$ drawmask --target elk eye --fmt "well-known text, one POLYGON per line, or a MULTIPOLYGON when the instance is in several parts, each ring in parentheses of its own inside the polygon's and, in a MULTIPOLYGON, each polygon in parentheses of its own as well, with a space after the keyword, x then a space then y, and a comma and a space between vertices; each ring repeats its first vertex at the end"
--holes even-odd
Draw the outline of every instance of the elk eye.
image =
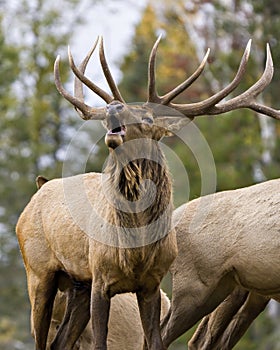
POLYGON ((150 124, 150 125, 153 124, 153 119, 150 117, 143 117, 142 121, 145 123, 150 124))

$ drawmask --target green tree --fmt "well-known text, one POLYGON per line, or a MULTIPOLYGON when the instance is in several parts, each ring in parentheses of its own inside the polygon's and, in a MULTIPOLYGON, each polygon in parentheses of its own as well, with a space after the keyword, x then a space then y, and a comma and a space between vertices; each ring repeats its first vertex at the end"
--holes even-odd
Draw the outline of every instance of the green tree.
POLYGON ((129 52, 125 56, 121 65, 121 69, 124 73, 124 74, 119 86, 126 101, 129 102, 145 101, 147 97, 147 76, 148 58, 147 52, 152 46, 156 39, 156 32, 158 28, 158 22, 156 15, 152 6, 148 5, 145 10, 142 17, 141 23, 136 27, 134 36, 131 43, 129 52))
MULTIPOLYGON (((56 54, 67 51, 67 45, 72 35, 72 28, 77 26, 81 19, 77 10, 79 0, 66 0, 59 2, 59 8, 55 2, 36 0, 31 2, 23 0, 10 7, 10 3, 2 4, 5 8, 5 19, 1 22, 0 37, 1 53, 0 68, 1 72, 0 95, 1 117, 0 198, 0 263, 0 286, 0 333, 4 335, 0 339, 0 349, 12 349, 17 341, 23 341, 26 349, 30 338, 29 321, 29 303, 27 299, 26 279, 14 231, 18 216, 32 195, 36 191, 35 180, 37 175, 42 174, 50 178, 61 176, 63 154, 71 136, 71 128, 79 121, 70 105, 63 101, 55 88, 53 80, 53 65, 56 54)), ((69 70, 64 58, 61 67, 61 74, 63 81, 67 80, 69 70)))
MULTIPOLYGON (((71 26, 80 19, 76 16, 72 17, 71 22, 61 15, 61 11, 55 6, 40 0, 31 3, 27 1, 22 1, 12 10, 11 17, 11 22, 5 24, 10 28, 4 27, 4 33, 18 55, 18 59, 6 56, 5 60, 9 62, 15 79, 14 85, 10 85, 14 97, 8 106, 2 105, 5 109, 2 120, 1 149, 3 156, 3 166, 0 171, 0 176, 2 177, 1 200, 5 202, 5 221, 9 226, 9 233, 13 232, 18 214, 29 200, 30 196, 35 191, 35 179, 38 174, 42 173, 48 177, 61 176, 61 164, 63 159, 59 155, 69 140, 69 128, 78 118, 73 118, 73 109, 63 101, 55 88, 53 80, 53 63, 57 52, 66 52, 66 46, 70 40, 71 26), (18 40, 19 31, 23 39, 18 40), (16 17, 17 25, 12 22, 16 17), (64 24, 64 30, 60 29, 64 24)), ((73 9, 77 2, 68 0, 60 5, 65 7, 69 6, 73 9)), ((61 72, 64 81, 66 77, 67 64, 63 64, 61 72)), ((3 75, 8 78, 9 71, 4 67, 3 75)), ((2 51, 4 56, 6 51, 2 51)))
MULTIPOLYGON (((0 143, 1 147, 0 170, 2 174, 2 185, 6 179, 8 179, 10 174, 6 168, 6 163, 12 152, 9 148, 9 144, 11 136, 10 126, 12 123, 9 111, 13 108, 16 97, 12 88, 17 79, 19 72, 19 50, 15 47, 6 43, 5 36, 2 26, 2 17, 0 17, 0 63, 1 61, 0 70, 1 78, 0 93, 0 109, 2 118, 0 119, 1 127, 1 134, 0 143)), ((3 233, 6 228, 4 219, 2 226, 0 237, 1 245, 0 244, 1 250, 0 257, 4 260, 5 249, 6 245, 9 245, 3 233)), ((6 208, 2 203, 0 213, 2 217, 7 215, 6 208)), ((8 193, 3 193, 6 197, 8 193)))

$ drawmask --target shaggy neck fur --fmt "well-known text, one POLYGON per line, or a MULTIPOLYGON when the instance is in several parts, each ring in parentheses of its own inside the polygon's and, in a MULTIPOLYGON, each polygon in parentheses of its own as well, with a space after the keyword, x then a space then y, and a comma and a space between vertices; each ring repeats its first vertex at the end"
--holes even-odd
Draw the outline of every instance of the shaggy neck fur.
MULTIPOLYGON (((142 150, 141 154, 147 154, 146 158, 137 158, 140 152, 134 152, 133 149, 129 149, 129 155, 125 148, 118 151, 112 151, 111 156, 104 172, 107 176, 108 183, 106 187, 113 195, 113 200, 115 211, 116 225, 129 228, 139 228, 154 222, 163 216, 171 217, 172 206, 171 181, 165 158, 160 149, 158 143, 146 141, 141 144, 142 150)), ((167 228, 170 224, 164 219, 167 228)))

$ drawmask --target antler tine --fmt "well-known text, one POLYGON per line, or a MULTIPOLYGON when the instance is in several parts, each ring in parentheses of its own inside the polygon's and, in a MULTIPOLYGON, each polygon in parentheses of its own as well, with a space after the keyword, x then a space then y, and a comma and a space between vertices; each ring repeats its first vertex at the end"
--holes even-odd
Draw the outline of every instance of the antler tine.
POLYGON ((161 100, 156 90, 155 65, 156 55, 158 46, 161 39, 161 35, 159 35, 153 47, 149 58, 148 73, 148 100, 147 102, 159 103, 162 101, 161 100))
POLYGON ((82 118, 86 120, 91 119, 103 119, 104 117, 101 109, 95 109, 91 107, 86 104, 81 100, 78 98, 73 96, 65 90, 61 82, 60 76, 59 69, 60 56, 58 55, 55 61, 54 66, 54 76, 55 84, 59 93, 67 100, 76 108, 82 113, 79 113, 82 118))
POLYGON ((114 99, 124 103, 125 102, 121 95, 119 90, 113 78, 108 65, 105 55, 104 50, 103 39, 101 36, 100 41, 100 48, 99 52, 101 65, 105 76, 110 88, 113 95, 114 99))
MULTIPOLYGON (((249 97, 251 99, 255 97, 267 87, 270 83, 273 77, 274 71, 273 62, 269 46, 267 43, 267 53, 266 60, 265 69, 260 79, 252 86, 246 91, 240 95, 235 98, 231 99, 232 104, 234 105, 234 102, 237 101, 243 102, 244 99, 245 104, 249 97)), ((228 105, 230 104, 229 102, 228 105)))
MULTIPOLYGON (((100 88, 85 76, 77 67, 74 62, 73 57, 70 50, 70 47, 68 47, 68 53, 69 63, 72 70, 76 77, 81 81, 90 89, 99 96, 107 103, 108 103, 112 102, 113 98, 106 92, 102 89, 100 88)), ((91 52, 92 51, 93 53, 93 50, 89 51, 91 52)))
POLYGON ((274 67, 271 53, 270 48, 268 43, 267 42, 266 49, 266 60, 265 69, 263 74, 259 80, 249 89, 248 89, 246 93, 255 97, 267 87, 270 83, 273 77, 274 71, 274 67))
MULTIPOLYGON (((274 70, 273 66, 273 62, 270 50, 269 44, 267 42, 267 54, 266 67, 264 72, 263 75, 260 80, 264 81, 263 82, 263 86, 258 86, 256 87, 254 92, 254 96, 257 96, 264 88, 268 86, 272 79, 274 70)), ((278 120, 280 120, 280 111, 264 105, 259 104, 255 102, 250 103, 250 108, 255 111, 262 114, 272 117, 278 120)), ((252 89, 254 86, 253 84, 252 89)))
POLYGON ((205 67, 210 52, 210 48, 208 48, 206 53, 204 57, 199 66, 193 74, 182 83, 171 91, 160 98, 162 104, 167 104, 176 97, 188 88, 201 74, 205 67))
MULTIPOLYGON (((84 96, 83 89, 83 85, 81 80, 77 78, 76 74, 75 76, 74 85, 74 96, 84 102, 84 96)), ((97 45, 99 40, 99 36, 98 36, 92 48, 84 59, 81 63, 78 68, 84 75, 85 71, 85 70, 89 60, 91 57, 97 45)), ((76 106, 75 109, 82 118, 83 118, 83 114, 76 106)))
POLYGON ((148 102, 160 103, 164 105, 168 105, 171 100, 172 100, 186 89, 199 77, 203 70, 206 64, 210 51, 210 49, 208 49, 201 63, 195 72, 181 84, 163 96, 159 96, 156 90, 156 78, 155 67, 156 55, 158 46, 161 39, 161 34, 156 41, 152 49, 149 60, 149 65, 148 72, 149 76, 148 91, 148 102))
POLYGON ((274 118, 280 121, 280 111, 264 105, 258 103, 253 100, 270 84, 273 77, 274 70, 272 57, 271 54, 269 44, 267 44, 266 51, 267 52, 265 69, 260 79, 246 91, 240 95, 231 99, 231 100, 218 104, 211 110, 211 114, 218 114, 223 113, 239 108, 248 108, 253 110, 257 112, 274 118))
MULTIPOLYGON (((80 64, 78 67, 79 71, 81 71, 84 75, 88 62, 92 55, 95 50, 99 40, 99 36, 98 36, 93 46, 84 59, 80 64)), ((74 87, 74 96, 84 101, 83 86, 82 82, 75 74, 74 87)))
POLYGON ((205 114, 209 114, 208 111, 219 102, 228 95, 238 86, 242 79, 244 75, 246 68, 250 52, 251 44, 251 40, 249 40, 243 55, 237 72, 232 82, 223 89, 217 93, 205 100, 201 102, 194 103, 188 104, 179 104, 169 103, 168 105, 173 108, 179 111, 189 117, 193 117, 205 114))

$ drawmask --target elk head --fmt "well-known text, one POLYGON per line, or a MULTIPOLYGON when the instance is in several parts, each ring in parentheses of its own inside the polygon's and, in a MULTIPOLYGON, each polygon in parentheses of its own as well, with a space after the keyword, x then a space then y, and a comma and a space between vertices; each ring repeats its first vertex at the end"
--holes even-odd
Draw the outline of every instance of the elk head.
POLYGON ((69 48, 68 54, 70 66, 75 76, 75 91, 73 96, 64 89, 61 83, 59 72, 59 55, 55 62, 55 83, 62 96, 72 103, 81 117, 86 120, 90 119, 101 120, 108 131, 105 140, 108 147, 114 149, 127 141, 139 138, 149 138, 157 141, 162 137, 170 135, 197 116, 222 114, 240 108, 249 108, 255 111, 280 120, 280 111, 260 104, 255 101, 255 97, 262 92, 270 82, 273 76, 273 62, 268 44, 265 70, 260 79, 246 91, 226 101, 220 102, 238 86, 245 72, 250 52, 251 40, 247 44, 237 72, 231 83, 220 91, 203 101, 186 104, 176 104, 171 101, 190 86, 201 74, 205 66, 210 50, 208 49, 201 63, 195 72, 182 83, 163 96, 159 96, 156 89, 155 66, 155 61, 157 49, 160 40, 160 36, 155 43, 150 55, 148 71, 149 80, 148 85, 148 97, 147 102, 141 105, 129 105, 125 103, 112 76, 104 52, 103 41, 101 37, 99 55, 102 68, 107 81, 112 93, 112 96, 97 86, 84 75, 87 64, 98 43, 99 37, 92 48, 78 68, 75 64, 69 48), (82 84, 84 84, 107 103, 106 107, 97 108, 88 106, 84 101, 82 84))

